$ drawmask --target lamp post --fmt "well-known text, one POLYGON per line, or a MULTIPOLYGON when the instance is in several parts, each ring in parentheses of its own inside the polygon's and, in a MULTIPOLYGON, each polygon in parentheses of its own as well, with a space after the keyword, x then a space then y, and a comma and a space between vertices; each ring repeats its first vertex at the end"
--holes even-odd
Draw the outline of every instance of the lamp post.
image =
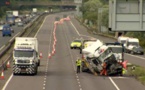
POLYGON ((101 34, 102 28, 101 29, 102 24, 102 19, 103 11, 109 8, 98 8, 98 25, 97 23, 98 27, 98 30, 101 34))

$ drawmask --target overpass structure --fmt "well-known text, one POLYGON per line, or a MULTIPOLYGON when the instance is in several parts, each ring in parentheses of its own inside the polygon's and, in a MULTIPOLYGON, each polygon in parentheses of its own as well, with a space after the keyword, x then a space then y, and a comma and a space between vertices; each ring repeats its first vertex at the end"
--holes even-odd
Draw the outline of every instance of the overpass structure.
POLYGON ((51 1, 45 2, 47 1, 43 2, 42 1, 34 2, 30 2, 22 1, 18 1, 17 4, 17 6, 76 6, 80 3, 76 3, 73 1, 51 1))

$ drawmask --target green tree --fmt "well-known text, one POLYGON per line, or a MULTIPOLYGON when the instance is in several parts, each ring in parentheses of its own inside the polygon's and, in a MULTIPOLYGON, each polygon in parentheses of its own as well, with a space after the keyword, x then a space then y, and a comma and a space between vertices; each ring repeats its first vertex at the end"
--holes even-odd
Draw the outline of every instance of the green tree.
POLYGON ((91 21, 95 24, 97 23, 97 19, 98 15, 97 17, 98 13, 98 8, 102 6, 102 2, 101 4, 100 0, 89 0, 85 2, 84 3, 82 8, 83 14, 83 18, 86 19, 87 19, 91 21))
POLYGON ((106 26, 104 27, 108 27, 109 19, 109 10, 108 5, 104 5, 106 6, 103 6, 103 9, 101 19, 101 25, 106 26))

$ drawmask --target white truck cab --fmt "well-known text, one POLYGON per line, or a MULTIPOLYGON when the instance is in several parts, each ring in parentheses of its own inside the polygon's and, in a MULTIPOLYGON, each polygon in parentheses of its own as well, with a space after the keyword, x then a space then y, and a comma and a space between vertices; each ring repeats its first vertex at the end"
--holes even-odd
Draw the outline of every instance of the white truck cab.
POLYGON ((113 54, 112 50, 110 49, 112 48, 107 47, 109 46, 103 45, 94 53, 94 57, 98 58, 99 61, 103 63, 105 59, 109 57, 109 56, 113 54))
MULTIPOLYGON (((99 40, 94 41, 96 42, 90 43, 92 44, 86 47, 87 48, 82 49, 82 53, 86 56, 90 58, 95 56, 94 55, 94 54, 96 50, 97 49, 104 44, 99 40)), ((88 45, 88 44, 87 43, 87 45, 88 45)))
POLYGON ((123 44, 116 42, 114 43, 104 43, 109 47, 110 47, 114 54, 116 58, 116 60, 120 61, 119 62, 124 60, 124 48, 123 44))
POLYGON ((40 60, 38 52, 38 42, 37 38, 25 37, 16 37, 15 40, 14 48, 13 53, 13 72, 14 76, 16 74, 24 73, 31 74, 37 74, 37 70, 39 65, 40 65, 40 60))

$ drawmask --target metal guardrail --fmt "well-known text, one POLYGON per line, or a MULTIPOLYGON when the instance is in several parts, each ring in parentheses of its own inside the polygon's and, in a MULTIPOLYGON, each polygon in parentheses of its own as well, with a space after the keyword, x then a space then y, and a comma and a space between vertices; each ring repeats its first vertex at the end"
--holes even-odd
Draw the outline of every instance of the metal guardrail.
POLYGON ((76 6, 78 4, 73 1, 51 1, 45 2, 47 1, 43 2, 45 1, 37 2, 28 2, 24 1, 26 2, 20 1, 18 1, 17 4, 19 6, 26 5, 30 5, 28 6, 33 5, 49 5, 53 6, 51 5, 55 6, 53 5, 62 6, 76 6))

